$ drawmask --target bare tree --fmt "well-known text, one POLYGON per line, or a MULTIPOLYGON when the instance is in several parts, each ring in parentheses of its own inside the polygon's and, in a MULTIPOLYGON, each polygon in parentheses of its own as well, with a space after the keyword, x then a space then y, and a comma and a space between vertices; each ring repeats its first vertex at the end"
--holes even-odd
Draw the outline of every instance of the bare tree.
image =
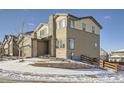
MULTIPOLYGON (((19 58, 20 60, 20 55, 21 57, 20 52, 21 50, 22 54, 24 54, 23 45, 24 47, 24 28, 25 24, 23 20, 19 33, 21 35, 20 38, 21 39, 22 39, 21 43, 22 41, 21 46, 20 48, 18 45, 19 54, 19 58)), ((24 61, 24 56, 22 55, 22 59, 19 61, 22 62, 24 61)))

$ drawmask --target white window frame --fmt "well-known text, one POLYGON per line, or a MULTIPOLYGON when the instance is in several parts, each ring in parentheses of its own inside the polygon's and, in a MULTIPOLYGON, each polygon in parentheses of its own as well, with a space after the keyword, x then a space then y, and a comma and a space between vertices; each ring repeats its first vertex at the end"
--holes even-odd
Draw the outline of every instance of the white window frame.
POLYGON ((68 48, 72 50, 76 49, 75 48, 75 39, 73 38, 69 38, 68 41, 68 48))
POLYGON ((95 26, 92 26, 92 33, 95 33, 96 29, 95 26))
POLYGON ((42 36, 42 30, 40 30, 40 36, 42 36))
POLYGON ((82 23, 82 30, 85 31, 86 31, 86 29, 87 25, 84 23, 82 23))
POLYGON ((57 21, 57 29, 60 29, 65 27, 66 25, 66 21, 67 20, 63 19, 59 21, 57 21))
POLYGON ((43 36, 48 34, 48 29, 42 29, 44 30, 40 30, 40 36, 43 36))
POLYGON ((69 20, 69 27, 71 28, 75 28, 75 21, 73 20, 69 20))
POLYGON ((59 40, 56 40, 56 48, 59 48, 59 40))
POLYGON ((60 39, 58 40, 56 40, 56 48, 65 48, 65 44, 64 40, 60 39))
POLYGON ((65 19, 64 19, 60 21, 62 22, 62 28, 64 28, 66 23, 65 19))

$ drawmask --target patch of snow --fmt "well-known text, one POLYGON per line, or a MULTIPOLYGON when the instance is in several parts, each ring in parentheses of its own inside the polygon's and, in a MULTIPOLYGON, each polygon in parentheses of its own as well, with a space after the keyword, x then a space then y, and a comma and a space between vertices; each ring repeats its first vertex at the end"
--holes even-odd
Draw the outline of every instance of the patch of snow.
MULTIPOLYGON (((47 61, 51 62, 49 59, 48 59, 30 58, 28 59, 24 59, 24 62, 19 62, 20 60, 21 59, 15 60, 4 61, 0 62, 0 76, 5 77, 6 77, 17 80, 25 80, 40 81, 44 81, 61 82, 124 82, 124 72, 116 73, 110 71, 102 70, 97 68, 85 69, 63 69, 59 68, 41 67, 35 67, 28 64, 35 63, 39 62, 38 61, 42 62, 47 61)), ((79 62, 79 64, 83 64, 83 63, 79 62)), ((70 61, 73 62, 77 62, 75 61, 70 61)), ((51 61, 53 62, 57 62, 55 61, 51 61)), ((61 62, 60 60, 59 62, 61 62)))

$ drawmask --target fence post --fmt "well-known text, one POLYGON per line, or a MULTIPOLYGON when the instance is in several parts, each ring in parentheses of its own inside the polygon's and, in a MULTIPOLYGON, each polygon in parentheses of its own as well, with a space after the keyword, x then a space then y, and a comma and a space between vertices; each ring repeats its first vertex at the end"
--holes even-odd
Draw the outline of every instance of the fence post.
POLYGON ((117 73, 118 71, 118 64, 114 66, 116 66, 116 69, 115 67, 116 71, 117 73))
POLYGON ((103 69, 104 67, 105 62, 103 60, 103 69))

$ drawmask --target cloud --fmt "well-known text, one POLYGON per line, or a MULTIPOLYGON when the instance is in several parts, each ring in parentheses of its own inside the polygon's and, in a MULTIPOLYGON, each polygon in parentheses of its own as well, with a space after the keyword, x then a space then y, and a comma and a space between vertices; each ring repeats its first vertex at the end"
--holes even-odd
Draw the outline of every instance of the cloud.
POLYGON ((108 20, 111 19, 111 16, 104 16, 104 19, 108 20))
POLYGON ((36 25, 32 23, 28 23, 29 26, 34 26, 36 25))

